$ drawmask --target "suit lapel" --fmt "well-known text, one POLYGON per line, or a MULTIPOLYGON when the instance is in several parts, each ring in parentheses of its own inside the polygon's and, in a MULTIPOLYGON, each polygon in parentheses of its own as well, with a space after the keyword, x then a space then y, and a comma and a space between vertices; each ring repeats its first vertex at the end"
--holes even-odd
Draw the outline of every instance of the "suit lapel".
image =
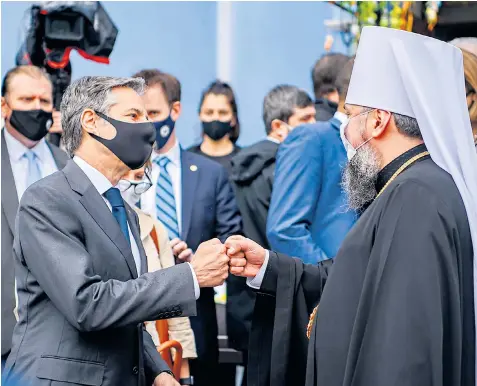
POLYGON ((83 196, 79 201, 95 221, 118 249, 126 261, 133 279, 138 276, 134 259, 130 246, 124 236, 118 223, 107 206, 103 198, 80 168, 72 159, 67 164, 63 171, 72 189, 83 196))
POLYGON ((190 159, 188 152, 181 149, 181 168, 182 212, 182 240, 187 240, 189 230, 196 188, 200 171, 198 170, 197 165, 193 165, 190 159))
POLYGON ((2 182, 1 187, 1 192, 2 210, 4 211, 8 224, 13 234, 15 225, 15 219, 19 204, 17 192, 10 161, 3 130, 2 129, 1 136, 1 178, 2 182))
POLYGON ((141 269, 139 275, 148 272, 147 265, 147 258, 144 249, 142 245, 142 241, 140 235, 140 231, 138 221, 139 221, 134 212, 132 208, 125 202, 125 206, 126 210, 128 223, 134 238, 139 251, 141 263, 141 269))

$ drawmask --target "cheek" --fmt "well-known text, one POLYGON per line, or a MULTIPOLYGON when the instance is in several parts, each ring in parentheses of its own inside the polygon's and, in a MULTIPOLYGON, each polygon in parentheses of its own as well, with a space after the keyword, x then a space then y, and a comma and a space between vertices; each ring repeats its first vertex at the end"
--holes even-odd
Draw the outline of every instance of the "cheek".
POLYGON ((363 141, 363 140, 359 124, 355 124, 351 125, 348 125, 345 132, 346 137, 351 144, 354 148, 358 147, 363 141))

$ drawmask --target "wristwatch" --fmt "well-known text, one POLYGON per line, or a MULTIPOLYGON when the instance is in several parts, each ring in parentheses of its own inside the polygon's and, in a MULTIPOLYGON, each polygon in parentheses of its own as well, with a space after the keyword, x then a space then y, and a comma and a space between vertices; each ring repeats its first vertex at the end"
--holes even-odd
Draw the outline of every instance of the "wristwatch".
POLYGON ((191 376, 187 378, 181 378, 179 382, 181 386, 182 385, 194 385, 194 380, 193 376, 191 376))

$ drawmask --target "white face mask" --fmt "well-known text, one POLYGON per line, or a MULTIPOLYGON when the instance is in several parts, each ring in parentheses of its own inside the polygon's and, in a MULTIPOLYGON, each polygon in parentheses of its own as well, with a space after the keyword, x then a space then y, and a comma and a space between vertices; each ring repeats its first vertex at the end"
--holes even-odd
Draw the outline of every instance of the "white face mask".
POLYGON ((141 195, 135 193, 134 190, 135 189, 130 188, 125 191, 121 192, 121 194, 123 198, 130 206, 134 207, 140 201, 141 195))
POLYGON ((373 138, 371 137, 365 141, 356 148, 355 149, 351 143, 350 143, 346 137, 345 132, 346 128, 348 125, 351 119, 355 118, 361 115, 367 114, 374 110, 370 110, 359 114, 351 118, 347 118, 345 122, 343 122, 340 126, 340 136, 346 151, 348 160, 349 162, 354 157, 359 149, 366 144, 373 138))

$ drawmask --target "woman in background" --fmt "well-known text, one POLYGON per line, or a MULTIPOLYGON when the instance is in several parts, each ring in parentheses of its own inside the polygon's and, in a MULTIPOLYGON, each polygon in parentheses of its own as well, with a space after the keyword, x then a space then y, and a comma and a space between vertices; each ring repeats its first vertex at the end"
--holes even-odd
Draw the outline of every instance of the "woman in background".
POLYGON ((241 149, 235 145, 240 133, 240 128, 237 105, 234 93, 229 84, 219 81, 214 81, 202 94, 199 106, 199 116, 202 126, 202 140, 201 144, 191 147, 189 151, 202 155, 222 164, 230 172, 230 159, 241 149))
POLYGON ((477 148, 477 57, 471 53, 463 49, 462 50, 463 54, 464 70, 466 90, 467 103, 474 137, 474 142, 477 148))
MULTIPOLYGON (((166 229, 164 225, 144 212, 136 206, 141 194, 148 190, 152 185, 151 179, 149 173, 152 166, 150 160, 144 167, 136 170, 132 170, 121 179, 117 186, 122 193, 123 198, 136 212, 138 216, 140 228, 140 236, 147 258, 148 272, 152 272, 160 269, 171 267, 175 264, 173 253, 173 249, 179 257, 185 261, 191 260, 192 252, 184 242, 171 246, 166 229)), ((189 363, 189 359, 197 358, 196 348, 194 335, 190 323, 189 318, 184 317, 167 319, 169 330, 169 336, 171 340, 177 340, 181 345, 183 349, 183 357, 180 377, 185 380, 190 378, 189 363)), ((146 329, 152 337, 156 346, 160 346, 159 338, 154 321, 146 322, 146 329)))
POLYGON ((477 150, 477 38, 459 38, 449 42, 461 49, 463 56, 466 95, 468 108, 473 132, 474 141, 477 150))

